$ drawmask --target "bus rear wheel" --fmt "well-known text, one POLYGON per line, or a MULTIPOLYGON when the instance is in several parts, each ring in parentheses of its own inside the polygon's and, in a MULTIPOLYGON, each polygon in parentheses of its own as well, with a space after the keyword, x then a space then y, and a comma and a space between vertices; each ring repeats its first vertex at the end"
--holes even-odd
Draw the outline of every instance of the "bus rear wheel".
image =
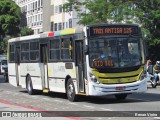
POLYGON ((35 92, 33 88, 32 81, 30 76, 28 76, 27 79, 27 87, 26 85, 29 96, 30 95, 36 94, 35 93, 35 92))
POLYGON ((67 86, 66 91, 68 100, 72 102, 76 101, 77 100, 77 96, 75 92, 75 88, 72 80, 70 78, 67 82, 67 86))
POLYGON ((126 99, 127 95, 128 94, 119 94, 115 95, 116 99, 118 100, 122 100, 126 99))

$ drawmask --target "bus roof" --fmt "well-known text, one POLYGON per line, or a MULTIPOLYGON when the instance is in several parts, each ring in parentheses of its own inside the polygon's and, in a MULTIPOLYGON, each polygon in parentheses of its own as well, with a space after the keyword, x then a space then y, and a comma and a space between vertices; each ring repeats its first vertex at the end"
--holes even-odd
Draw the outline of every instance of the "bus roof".
POLYGON ((82 33, 83 29, 83 27, 79 27, 75 28, 71 28, 58 31, 49 32, 45 32, 40 34, 25 36, 21 37, 13 38, 7 41, 10 42, 23 41, 23 40, 36 39, 40 38, 51 37, 65 35, 73 34, 78 33, 82 33))

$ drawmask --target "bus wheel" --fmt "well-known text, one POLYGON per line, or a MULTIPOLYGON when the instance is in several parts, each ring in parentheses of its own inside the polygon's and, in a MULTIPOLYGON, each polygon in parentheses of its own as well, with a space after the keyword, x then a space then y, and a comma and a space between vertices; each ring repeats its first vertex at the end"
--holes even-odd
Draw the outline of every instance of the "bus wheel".
POLYGON ((115 95, 116 99, 118 100, 122 100, 126 99, 127 95, 128 94, 119 94, 115 95))
POLYGON ((73 102, 77 100, 77 97, 75 92, 75 88, 72 80, 70 78, 67 82, 67 88, 66 89, 67 97, 69 100, 69 101, 73 102))
POLYGON ((29 75, 27 78, 27 90, 29 94, 29 95, 33 95, 34 93, 32 82, 31 77, 29 75))

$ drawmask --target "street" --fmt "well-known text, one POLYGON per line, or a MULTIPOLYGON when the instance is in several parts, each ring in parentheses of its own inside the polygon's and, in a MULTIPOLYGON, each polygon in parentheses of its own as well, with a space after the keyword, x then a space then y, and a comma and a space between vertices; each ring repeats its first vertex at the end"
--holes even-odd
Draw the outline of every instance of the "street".
POLYGON ((82 96, 78 102, 69 102, 65 94, 59 93, 53 93, 43 94, 39 91, 36 95, 28 95, 27 91, 26 90, 19 87, 15 87, 9 84, 10 83, 5 83, 3 82, 3 78, 4 77, 0 76, 0 105, 3 104, 10 106, 15 106, 19 108, 13 109, 6 109, 5 107, 1 107, 0 111, 36 111, 41 112, 39 111, 48 112, 46 116, 44 117, 52 116, 49 118, 54 117, 60 117, 67 116, 68 113, 70 117, 66 117, 63 119, 75 119, 77 118, 76 114, 80 113, 80 114, 83 118, 80 119, 85 119, 90 120, 97 119, 101 120, 102 119, 109 119, 113 120, 118 119, 127 119, 125 120, 134 119, 160 119, 160 86, 156 88, 152 88, 150 84, 148 84, 148 89, 146 93, 140 93, 128 95, 127 99, 123 101, 118 101, 113 97, 115 96, 92 97, 88 97, 82 96), (140 115, 144 115, 144 113, 149 114, 147 113, 152 114, 148 117, 149 116, 142 116, 140 115), (60 115, 57 111, 63 111, 60 115), (134 113, 130 115, 129 111, 134 112, 134 113), (138 111, 142 111, 143 114, 139 113, 138 111), (139 115, 138 118, 135 114, 139 115), (120 113, 116 111, 121 111, 120 113), (78 111, 77 113, 74 111, 78 111), (108 118, 103 118, 106 117, 108 118), (128 118, 131 117, 133 118, 128 118))

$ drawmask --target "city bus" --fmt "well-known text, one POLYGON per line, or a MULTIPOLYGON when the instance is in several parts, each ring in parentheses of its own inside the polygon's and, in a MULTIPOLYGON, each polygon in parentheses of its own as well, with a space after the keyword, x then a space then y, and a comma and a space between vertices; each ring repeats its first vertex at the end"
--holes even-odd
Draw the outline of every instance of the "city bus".
POLYGON ((66 93, 68 100, 72 102, 78 100, 79 95, 92 96, 99 96, 114 95, 117 100, 124 100, 128 94, 143 92, 147 91, 146 72, 145 67, 146 57, 146 53, 144 40, 142 38, 141 29, 138 25, 132 24, 105 24, 101 25, 91 25, 83 27, 65 29, 60 31, 45 32, 40 34, 33 35, 9 39, 8 44, 8 71, 9 83, 15 86, 20 86, 26 89, 30 95, 36 94, 37 91, 47 92, 55 92, 66 93))

